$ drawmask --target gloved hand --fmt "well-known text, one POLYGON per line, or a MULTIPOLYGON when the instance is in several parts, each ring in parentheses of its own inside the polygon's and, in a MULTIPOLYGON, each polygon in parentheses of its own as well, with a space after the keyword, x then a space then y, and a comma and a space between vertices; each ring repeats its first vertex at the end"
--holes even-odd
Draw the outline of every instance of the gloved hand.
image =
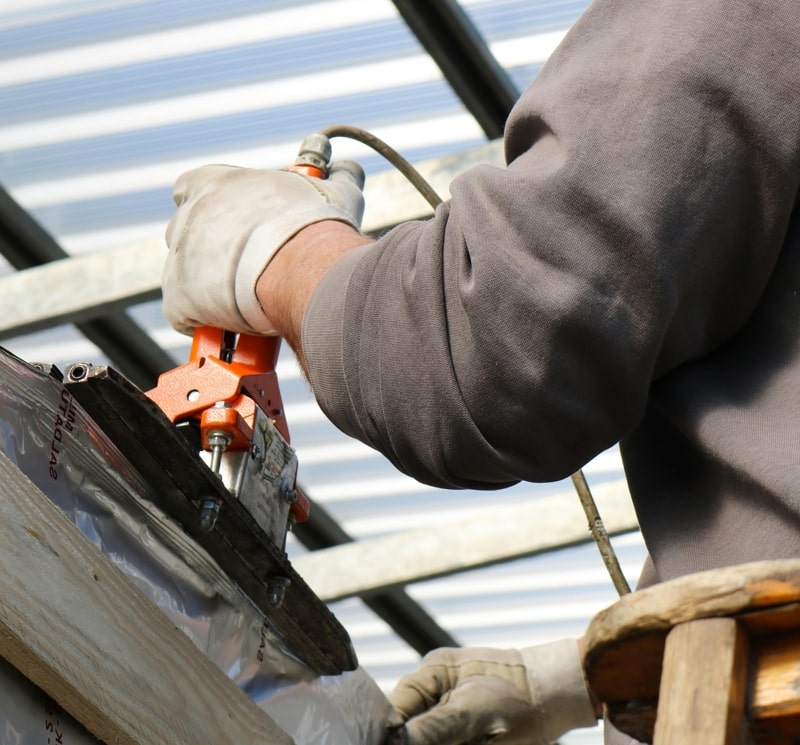
POLYGON ((185 173, 176 181, 173 197, 178 208, 167 227, 166 235, 169 251, 162 276, 163 308, 166 319, 179 331, 190 334, 196 326, 210 326, 249 334, 276 335, 275 331, 255 292, 258 279, 275 253, 302 228, 323 220, 339 220, 359 229, 364 207, 362 189, 365 175, 357 163, 345 161, 333 164, 326 180, 307 177, 296 172, 280 170, 258 170, 218 165, 205 166, 185 173))
POLYGON ((593 702, 585 684, 577 640, 568 639, 521 649, 490 649, 486 648, 438 649, 426 655, 417 671, 402 678, 388 699, 396 711, 388 723, 390 729, 405 724, 408 745, 464 745, 490 742, 494 745, 543 745, 556 741, 559 736, 574 728, 593 726, 597 718, 593 702))

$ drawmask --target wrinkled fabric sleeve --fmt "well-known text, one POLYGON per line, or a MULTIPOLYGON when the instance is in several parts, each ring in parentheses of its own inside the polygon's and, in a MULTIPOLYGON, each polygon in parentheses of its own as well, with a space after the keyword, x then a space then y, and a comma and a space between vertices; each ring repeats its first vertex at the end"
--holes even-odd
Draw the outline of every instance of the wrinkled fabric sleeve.
POLYGON ((643 416, 652 382, 690 360, 704 356, 735 334, 756 306, 778 256, 796 200, 798 173, 798 9, 794 2, 595 0, 514 107, 505 132, 507 168, 478 166, 454 180, 450 197, 429 221, 406 223, 338 262, 322 279, 305 314, 302 341, 314 391, 324 411, 342 430, 383 452, 399 469, 424 482, 445 487, 496 488, 521 480, 546 481, 564 478, 623 437, 643 416))

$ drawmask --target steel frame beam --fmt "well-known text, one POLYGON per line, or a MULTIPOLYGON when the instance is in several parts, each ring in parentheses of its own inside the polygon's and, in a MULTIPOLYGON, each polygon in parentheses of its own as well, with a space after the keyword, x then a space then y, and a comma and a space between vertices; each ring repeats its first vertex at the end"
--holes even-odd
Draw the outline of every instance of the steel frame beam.
MULTIPOLYGON (((75 323, 76 327, 110 359, 117 369, 144 391, 153 387, 159 374, 175 366, 177 362, 152 340, 149 335, 124 312, 120 311, 104 317, 75 323)), ((0 251, 14 268, 22 270, 69 257, 68 255, 46 230, 33 219, 4 189, 0 188, 0 251)))
POLYGON ((439 67, 447 81, 490 139, 502 137, 506 119, 519 94, 512 80, 494 57, 485 41, 466 13, 455 0, 392 0, 401 16, 422 45, 439 67))
MULTIPOLYGON (((591 542, 592 538, 579 501, 573 490, 534 500, 513 508, 513 520, 496 520, 497 510, 492 508, 444 526, 429 527, 356 542, 299 557, 292 562, 296 569, 323 600, 330 601, 359 596, 366 600, 374 593, 381 593, 413 583, 451 575, 591 542), (447 534, 447 542, 442 541, 442 533, 447 534)), ((606 529, 611 536, 637 531, 638 523, 625 479, 596 486, 592 491, 600 506, 606 529)))
MULTIPOLYGON (((446 631, 414 600, 401 588, 385 588, 361 598, 362 602, 382 619, 410 646, 421 655, 438 647, 456 647, 460 644, 446 631)), ((310 520, 296 525, 293 532, 298 541, 313 552, 305 558, 315 557, 320 550, 334 550, 336 546, 358 545, 322 506, 312 502, 310 520)), ((319 586, 311 589, 319 590, 319 586)))

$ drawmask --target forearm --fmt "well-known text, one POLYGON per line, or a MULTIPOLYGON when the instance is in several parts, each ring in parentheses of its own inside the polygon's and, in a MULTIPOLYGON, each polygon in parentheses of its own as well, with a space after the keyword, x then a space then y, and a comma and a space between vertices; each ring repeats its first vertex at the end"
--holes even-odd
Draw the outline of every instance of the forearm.
POLYGON ((308 374, 301 338, 302 319, 310 298, 323 275, 345 254, 372 241, 344 223, 332 220, 326 220, 309 226, 295 235, 280 249, 259 278, 256 288, 256 293, 263 307, 268 308, 268 315, 275 328, 293 349, 306 375, 308 374))

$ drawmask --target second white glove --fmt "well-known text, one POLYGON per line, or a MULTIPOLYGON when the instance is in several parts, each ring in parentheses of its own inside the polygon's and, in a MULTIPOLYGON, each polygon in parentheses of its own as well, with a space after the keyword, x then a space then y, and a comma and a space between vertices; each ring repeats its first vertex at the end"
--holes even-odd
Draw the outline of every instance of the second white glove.
POLYGON ((323 220, 340 220, 358 229, 363 215, 363 172, 355 162, 334 163, 327 180, 315 179, 291 171, 249 169, 218 165, 205 166, 185 173, 176 181, 173 197, 178 208, 167 227, 166 238, 169 250, 162 277, 164 315, 175 329, 190 334, 196 326, 209 326, 250 334, 272 335, 276 332, 255 293, 257 281, 273 256, 288 240, 305 227, 323 220))
POLYGON ((495 745, 546 745, 573 728, 593 726, 597 718, 593 702, 585 684, 577 642, 572 638, 518 650, 482 648, 438 649, 425 656, 418 670, 402 678, 389 698, 396 713, 389 726, 404 724, 409 745, 456 745, 491 742, 495 745))

